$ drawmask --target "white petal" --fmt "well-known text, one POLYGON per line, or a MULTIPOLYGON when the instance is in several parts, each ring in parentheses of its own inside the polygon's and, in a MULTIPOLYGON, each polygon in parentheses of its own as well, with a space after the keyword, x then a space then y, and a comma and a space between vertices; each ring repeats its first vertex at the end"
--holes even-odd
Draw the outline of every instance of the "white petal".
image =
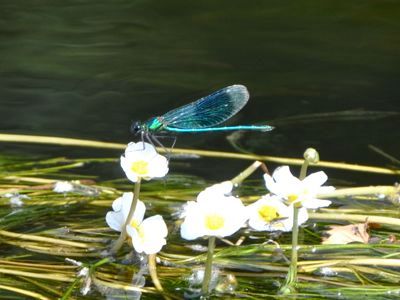
POLYGON ((302 202, 302 206, 309 209, 316 209, 321 207, 325 207, 329 206, 332 202, 328 200, 321 200, 313 198, 314 199, 310 199, 304 200, 302 202))
MULTIPOLYGON (((116 200, 119 200, 116 204, 115 206, 118 206, 118 208, 114 210, 125 210, 123 211, 129 210, 133 200, 133 193, 131 192, 124 192, 122 196, 122 197, 116 200)), ((114 208, 114 204, 113 207, 114 208)))
POLYGON ((53 191, 57 193, 65 193, 74 191, 74 187, 73 184, 67 181, 57 181, 54 186, 53 191))
POLYGON ((280 184, 295 185, 300 183, 300 180, 292 175, 288 166, 283 166, 279 167, 274 171, 272 176, 275 181, 276 182, 280 184))
POLYGON ((138 224, 141 223, 144 217, 146 209, 145 205, 142 201, 138 200, 134 213, 132 219, 134 219, 138 224))
POLYGON ((140 224, 140 236, 137 230, 133 229, 131 226, 127 226, 127 232, 131 237, 133 246, 138 253, 144 252, 147 254, 153 254, 159 252, 166 243, 166 237, 168 233, 167 227, 163 219, 160 215, 156 215, 146 219, 140 224))
POLYGON ((129 192, 130 193, 124 193, 122 197, 121 196, 121 200, 120 204, 121 206, 119 211, 121 211, 124 217, 124 220, 126 220, 128 216, 133 200, 133 193, 129 192))
POLYGON ((200 208, 200 204, 198 202, 190 201, 186 205, 184 214, 185 218, 183 223, 181 225, 180 232, 183 239, 189 240, 193 240, 206 234, 204 229, 203 218, 203 212, 200 208))
POLYGON ((206 188, 206 189, 199 193, 197 200, 199 202, 203 201, 203 199, 208 199, 207 201, 213 198, 216 198, 227 195, 226 196, 230 195, 231 192, 233 188, 233 185, 231 181, 223 181, 225 182, 218 183, 206 188))
POLYGON ((298 215, 298 226, 302 225, 304 223, 308 220, 309 216, 306 208, 305 207, 301 207, 299 210, 298 215))
POLYGON ((301 186, 301 181, 294 177, 290 172, 289 168, 286 166, 278 168, 273 174, 273 177, 267 174, 264 174, 264 178, 266 187, 270 192, 283 198, 285 198, 289 194, 295 193, 301 186))
POLYGON ((142 222, 141 226, 144 232, 149 234, 149 236, 156 236, 165 238, 168 234, 168 230, 165 222, 162 216, 160 215, 155 215, 146 219, 142 222))
POLYGON ((117 198, 117 199, 113 201, 112 206, 112 207, 114 211, 118 211, 121 210, 122 206, 122 197, 121 197, 117 198))
POLYGON ((167 174, 169 170, 168 165, 168 161, 165 156, 157 155, 150 161, 149 168, 149 177, 156 177, 158 178, 163 177, 167 174))
POLYGON ((182 219, 186 217, 186 216, 191 214, 192 211, 196 211, 197 207, 198 204, 194 201, 189 201, 183 205, 182 206, 182 211, 180 215, 181 220, 182 219))
POLYGON ((139 143, 130 142, 127 146, 126 150, 125 151, 125 155, 130 157, 132 155, 141 155, 152 156, 156 154, 157 153, 155 148, 151 144, 144 142, 137 142, 139 143))
POLYGON ((201 228, 194 223, 195 222, 190 222, 190 219, 186 220, 181 225, 180 229, 180 233, 182 238, 188 240, 193 240, 205 235, 205 232, 201 232, 201 231, 197 229, 201 228))
POLYGON ((322 194, 329 193, 333 192, 335 189, 335 187, 331 186, 321 186, 318 190, 318 194, 322 194))
MULTIPOLYGON (((284 227, 285 228, 281 230, 284 231, 292 231, 293 227, 293 205, 291 205, 289 206, 290 212, 290 217, 282 222, 284 227)), ((303 207, 300 207, 298 211, 298 226, 302 225, 304 223, 308 220, 309 216, 308 215, 307 209, 303 207)))
POLYGON ((131 169, 131 163, 128 159, 123 156, 121 156, 121 160, 120 162, 121 166, 125 173, 128 179, 133 182, 137 182, 138 181, 138 177, 136 173, 134 173, 131 169))
POLYGON ((124 171, 125 172, 129 170, 130 168, 130 163, 126 157, 122 155, 121 154, 120 160, 120 164, 122 168, 124 171))
POLYGON ((303 180, 303 184, 304 184, 309 187, 319 187, 324 184, 327 180, 328 178, 326 174, 322 171, 318 171, 320 172, 316 172, 309 175, 305 178, 303 180))
POLYGON ((223 181, 225 182, 218 183, 211 186, 205 189, 206 192, 218 193, 226 195, 230 194, 233 188, 233 185, 231 181, 223 181))
POLYGON ((122 212, 115 212, 109 211, 106 215, 106 221, 109 227, 113 229, 114 230, 121 232, 124 224, 125 222, 124 216, 123 216, 122 212))

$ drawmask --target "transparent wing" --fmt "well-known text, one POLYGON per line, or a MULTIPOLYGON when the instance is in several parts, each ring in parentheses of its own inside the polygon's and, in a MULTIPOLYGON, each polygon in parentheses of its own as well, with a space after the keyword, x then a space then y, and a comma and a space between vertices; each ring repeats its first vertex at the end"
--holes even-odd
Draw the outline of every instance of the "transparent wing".
POLYGON ((230 118, 243 108, 249 98, 249 94, 246 87, 242 85, 233 85, 215 92, 196 101, 168 112, 162 116, 163 121, 168 127, 177 128, 193 128, 191 129, 211 127, 221 123, 230 118))

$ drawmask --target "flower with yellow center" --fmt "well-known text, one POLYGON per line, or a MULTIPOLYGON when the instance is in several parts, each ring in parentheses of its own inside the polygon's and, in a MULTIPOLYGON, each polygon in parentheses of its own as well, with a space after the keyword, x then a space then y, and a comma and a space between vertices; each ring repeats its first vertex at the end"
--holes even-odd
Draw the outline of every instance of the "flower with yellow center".
MULTIPOLYGON (((134 213, 126 228, 127 233, 131 238, 134 249, 139 253, 153 254, 159 252, 166 243, 166 238, 168 231, 165 223, 162 217, 158 215, 143 220, 145 214, 146 208, 143 202, 138 200, 134 213)), ((114 211, 109 211, 106 216, 106 223, 113 229, 120 232, 125 224, 133 199, 133 193, 124 193, 121 197, 115 200, 112 205, 114 211)))
POLYGON ((322 186, 328 179, 327 175, 322 171, 310 174, 305 179, 301 180, 293 176, 288 166, 282 166, 275 170, 272 176, 265 174, 264 177, 267 189, 273 194, 279 197, 288 204, 297 206, 298 207, 304 207, 308 209, 315 209, 321 207, 325 207, 330 205, 332 201, 316 199, 318 194, 334 191, 334 187, 330 186, 322 186))
POLYGON ((225 183, 212 186, 206 189, 199 194, 196 201, 189 201, 186 205, 183 214, 184 220, 181 226, 181 236, 187 240, 193 240, 200 237, 209 236, 223 237, 230 236, 241 228, 247 220, 247 216, 245 208, 240 199, 226 194, 232 190, 232 184, 225 183))
POLYGON ((131 222, 127 227, 127 232, 131 239, 134 249, 139 253, 143 252, 148 255, 158 253, 161 249, 166 243, 166 239, 168 232, 167 227, 161 215, 156 215, 151 217, 147 218, 139 223, 137 222, 131 222))
POLYGON ((126 174, 126 175, 130 181, 134 182, 138 181, 138 178, 142 178, 146 180, 149 180, 153 178, 160 178, 165 176, 168 172, 168 161, 165 157, 158 154, 155 148, 151 144, 142 142, 135 143, 131 142, 128 145, 125 151, 124 155, 121 156, 121 166, 126 174))
MULTIPOLYGON (((283 203, 279 197, 270 195, 266 195, 257 201, 246 207, 249 219, 248 223, 250 228, 257 231, 291 231, 293 226, 293 220, 292 216, 293 206, 288 206, 284 203, 283 203)), ((299 212, 299 225, 305 222, 308 218, 307 210, 305 208, 301 208, 299 212)))
POLYGON ((214 215, 209 215, 205 217, 205 227, 209 229, 210 230, 217 230, 223 227, 224 225, 224 218, 221 216, 217 214, 212 214, 214 215))
POLYGON ((279 213, 277 208, 268 204, 266 204, 259 207, 258 212, 260 218, 266 222, 269 222, 280 219, 280 213, 279 213))
MULTIPOLYGON (((121 232, 124 225, 128 216, 129 212, 133 199, 133 192, 129 192, 124 194, 115 200, 112 205, 113 211, 109 211, 106 215, 106 221, 110 228, 117 231, 121 232)), ((132 218, 129 222, 141 222, 144 216, 146 208, 142 201, 138 200, 136 208, 132 218)))
POLYGON ((141 160, 137 161, 135 161, 131 163, 131 171, 139 175, 140 176, 144 176, 149 173, 149 167, 148 169, 149 164, 148 162, 141 160))

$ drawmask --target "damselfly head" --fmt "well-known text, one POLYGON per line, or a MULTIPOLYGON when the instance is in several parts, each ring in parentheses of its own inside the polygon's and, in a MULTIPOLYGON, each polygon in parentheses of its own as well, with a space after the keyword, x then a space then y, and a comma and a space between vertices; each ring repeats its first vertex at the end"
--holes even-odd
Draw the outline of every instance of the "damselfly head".
POLYGON ((132 123, 131 128, 131 133, 135 134, 139 134, 138 133, 143 131, 143 126, 140 121, 136 121, 132 123))

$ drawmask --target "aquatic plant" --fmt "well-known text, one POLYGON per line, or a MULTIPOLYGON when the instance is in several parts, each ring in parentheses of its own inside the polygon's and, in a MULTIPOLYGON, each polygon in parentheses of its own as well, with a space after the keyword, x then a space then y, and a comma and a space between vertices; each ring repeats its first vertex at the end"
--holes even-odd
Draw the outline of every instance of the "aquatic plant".
MULTIPOLYGON (((132 183, 118 178, 100 179, 82 168, 96 164, 105 170, 118 167, 118 160, 114 158, 55 158, 33 159, 2 155, 0 167, 0 236, 1 242, 0 275, 0 295, 5 298, 62 299, 103 299, 134 298, 155 299, 160 297, 176 299, 192 295, 200 288, 205 277, 204 267, 208 257, 207 242, 202 237, 192 240, 183 240, 180 235, 183 207, 189 201, 199 201, 198 196, 213 184, 202 178, 170 172, 165 180, 152 180, 141 186, 140 197, 146 207, 146 214, 151 218, 155 215, 163 216, 169 232, 165 246, 153 257, 137 254, 127 234, 121 248, 111 256, 108 251, 117 238, 116 234, 127 214, 118 216, 110 229, 105 219, 107 212, 118 213, 121 207, 117 202, 110 211, 114 201, 121 197, 133 202, 132 183), (67 184, 69 189, 53 189, 67 184)), ((293 203, 300 203, 299 212, 306 207, 310 199, 333 202, 329 207, 309 208, 308 221, 299 226, 297 250, 297 274, 290 297, 320 299, 333 298, 356 299, 360 297, 378 299, 396 298, 400 292, 398 287, 400 262, 398 258, 400 222, 398 216, 400 194, 399 185, 355 186, 336 177, 330 177, 330 182, 335 182, 336 190, 313 190, 312 197, 296 197, 304 201, 289 201, 295 199, 270 188, 275 195, 266 195, 262 174, 246 177, 260 168, 265 172, 265 165, 258 161, 232 179, 210 194, 239 199, 246 207, 247 224, 228 237, 216 236, 208 295, 213 298, 221 297, 276 298, 284 299, 289 295, 279 295, 289 271, 292 251, 292 233, 287 225, 282 225, 285 230, 268 231, 275 225, 290 221, 293 203), (342 233, 346 235, 346 240, 335 237, 336 244, 322 243, 322 237, 342 233), (256 214, 266 224, 254 223, 256 214), (281 203, 290 209, 285 210, 281 203)), ((298 180, 303 183, 308 168, 331 168, 396 175, 400 174, 399 169, 354 165, 321 161, 316 164, 306 159, 287 159, 244 154, 224 153, 187 149, 172 149, 171 154, 187 154, 274 162, 280 165, 290 165, 294 174, 294 165, 308 164, 298 180)), ((52 141, 113 148, 123 150, 126 145, 52 138, 52 141)), ((48 138, 7 137, 10 140, 49 142, 48 138)), ((143 217, 133 222, 133 229, 148 219, 143 217)), ((369 179, 379 182, 383 178, 373 174, 369 179)), ((386 177, 385 181, 395 181, 395 178, 386 177)))

